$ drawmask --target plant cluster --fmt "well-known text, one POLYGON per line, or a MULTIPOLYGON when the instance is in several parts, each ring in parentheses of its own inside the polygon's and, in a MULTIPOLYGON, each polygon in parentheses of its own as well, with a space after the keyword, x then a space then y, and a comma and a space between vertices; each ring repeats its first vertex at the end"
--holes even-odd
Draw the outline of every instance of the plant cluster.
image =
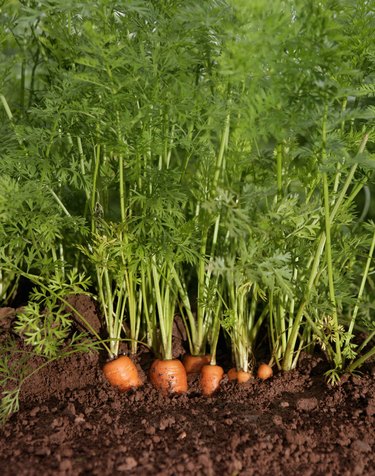
MULTIPOLYGON (((121 341, 127 341, 130 354, 137 354, 139 341, 150 347, 167 369, 152 368, 152 379, 171 372, 173 358, 172 333, 176 312, 185 323, 190 354, 195 357, 210 356, 204 361, 216 370, 216 350, 220 331, 227 337, 238 381, 244 381, 254 371, 258 346, 268 344, 271 365, 287 372, 296 366, 302 350, 322 349, 331 365, 327 378, 335 383, 344 372, 353 372, 375 354, 373 258, 375 239, 371 193, 374 181, 374 13, 368 2, 295 0, 288 2, 218 0, 182 2, 178 0, 120 1, 25 0, 5 2, 1 7, 0 126, 0 301, 11 304, 23 276, 36 286, 27 306, 18 314, 14 328, 38 355, 54 359, 73 335, 72 318, 66 307, 69 294, 89 291, 100 307, 105 338, 80 316, 88 349, 99 342, 113 361, 119 356, 121 341)), ((157 385, 164 391, 175 389, 169 380, 157 385)))

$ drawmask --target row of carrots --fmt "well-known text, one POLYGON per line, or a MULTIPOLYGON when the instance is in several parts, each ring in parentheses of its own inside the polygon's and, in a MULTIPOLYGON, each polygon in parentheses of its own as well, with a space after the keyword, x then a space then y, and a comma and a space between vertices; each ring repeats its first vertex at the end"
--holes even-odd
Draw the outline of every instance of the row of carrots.
MULTIPOLYGON (((224 376, 224 371, 221 366, 210 364, 210 356, 196 356, 186 355, 183 361, 177 359, 169 360, 164 360, 156 359, 152 364, 149 373, 150 380, 154 387, 165 394, 172 393, 176 393, 181 394, 187 392, 188 388, 187 377, 188 374, 200 374, 200 386, 203 395, 209 396, 219 389, 220 383, 224 376)), ((134 362, 128 356, 122 355, 108 362, 104 365, 103 370, 104 375, 111 385, 123 392, 139 387, 143 385, 143 381, 134 362)), ((254 376, 250 373, 232 368, 227 373, 228 379, 240 383, 246 382, 254 376)), ((273 374, 272 368, 268 364, 262 363, 257 370, 257 377, 263 380, 270 378, 273 374)))

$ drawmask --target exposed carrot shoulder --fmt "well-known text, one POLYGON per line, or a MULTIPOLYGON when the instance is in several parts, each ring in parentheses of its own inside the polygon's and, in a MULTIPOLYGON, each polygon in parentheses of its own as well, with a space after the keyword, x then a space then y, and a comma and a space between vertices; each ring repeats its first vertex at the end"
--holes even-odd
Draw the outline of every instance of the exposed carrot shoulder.
POLYGON ((103 373, 106 378, 112 386, 116 387, 120 390, 124 392, 134 388, 140 387, 143 383, 136 366, 132 360, 128 356, 122 355, 117 358, 106 363, 103 368, 103 373))
POLYGON ((237 372, 237 382, 240 383, 245 383, 249 381, 252 377, 252 375, 250 372, 246 372, 246 371, 241 370, 237 372))
POLYGON ((235 367, 229 369, 227 373, 228 379, 231 381, 237 380, 237 371, 235 367))
POLYGON ((183 360, 183 364, 185 368, 187 374, 201 373, 200 372, 203 366, 209 364, 210 362, 211 356, 209 355, 194 356, 192 355, 185 355, 183 360))
POLYGON ((272 369, 270 366, 270 365, 264 363, 259 366, 257 374, 258 378, 265 380, 271 377, 272 377, 273 373, 272 369))
POLYGON ((187 383, 187 375, 184 367, 181 361, 176 359, 168 360, 164 360, 156 359, 153 363, 150 369, 150 379, 155 388, 159 389, 163 393, 186 393, 188 388, 187 383))
POLYGON ((212 395, 216 391, 219 389, 221 380, 223 379, 224 371, 222 367, 217 365, 206 365, 202 367, 200 377, 200 384, 202 391, 203 395, 208 396, 212 395))

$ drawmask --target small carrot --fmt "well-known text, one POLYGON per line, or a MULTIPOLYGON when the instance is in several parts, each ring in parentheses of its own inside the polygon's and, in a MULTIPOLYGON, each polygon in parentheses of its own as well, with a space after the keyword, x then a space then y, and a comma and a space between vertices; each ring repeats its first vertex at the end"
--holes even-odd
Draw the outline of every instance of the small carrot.
POLYGON ((212 395, 216 391, 217 391, 220 385, 221 380, 224 374, 224 371, 222 367, 217 365, 212 365, 208 364, 203 366, 201 370, 200 377, 200 384, 202 391, 203 395, 208 396, 212 395))
POLYGON ((235 367, 234 367, 230 369, 229 369, 227 373, 227 374, 229 381, 232 381, 237 380, 237 371, 235 367))
POLYGON ((244 383, 248 381, 252 378, 252 373, 241 370, 237 371, 237 369, 235 368, 231 368, 227 373, 227 374, 229 381, 235 381, 235 380, 239 383, 244 383))
POLYGON ((259 366, 258 370, 257 375, 259 379, 265 380, 271 377, 272 377, 273 373, 271 366, 267 364, 263 363, 259 366))
POLYGON ((209 364, 212 356, 208 355, 195 356, 191 355, 185 355, 183 360, 183 364, 185 368, 187 374, 201 373, 200 372, 203 366, 209 364))
POLYGON ((249 381, 252 377, 252 375, 250 372, 242 371, 244 370, 239 370, 237 373, 237 382, 240 383, 245 383, 249 381))
POLYGON ((159 389, 163 393, 186 393, 188 388, 187 383, 187 376, 185 368, 180 360, 175 359, 169 360, 164 360, 156 359, 151 366, 150 371, 150 379, 155 388, 159 389))
POLYGON ((134 388, 140 387, 143 383, 136 366, 132 360, 128 356, 122 355, 117 358, 108 362, 104 365, 103 370, 104 375, 111 385, 118 388, 119 390, 124 392, 134 388))

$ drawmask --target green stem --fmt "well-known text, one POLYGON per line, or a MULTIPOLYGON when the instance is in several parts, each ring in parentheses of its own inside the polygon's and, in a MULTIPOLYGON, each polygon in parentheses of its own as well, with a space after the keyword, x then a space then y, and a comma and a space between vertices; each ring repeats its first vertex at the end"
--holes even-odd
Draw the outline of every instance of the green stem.
POLYGON ((280 324, 280 328, 279 333, 280 331, 281 345, 282 353, 284 353, 287 345, 286 325, 285 320, 285 309, 283 303, 282 303, 280 298, 279 298, 277 307, 277 311, 278 321, 280 324))
POLYGON ((212 323, 212 337, 210 343, 210 351, 211 357, 210 364, 212 365, 216 365, 216 355, 217 347, 220 331, 220 317, 221 303, 218 299, 212 323))
MULTIPOLYGON (((162 276, 159 272, 156 261, 156 257, 153 255, 151 262, 151 268, 152 272, 155 296, 158 313, 160 331, 161 333, 162 353, 162 357, 167 360, 172 359, 172 343, 171 328, 173 324, 168 322, 170 318, 166 306, 170 303, 166 303, 169 299, 169 284, 167 281, 168 276, 162 276), (161 288, 161 278, 164 278, 164 284, 161 288), (163 300, 162 297, 161 291, 163 291, 163 300)), ((173 315, 172 320, 173 322, 173 315)))
POLYGON ((136 355, 137 349, 138 329, 139 328, 138 323, 139 320, 137 311, 138 311, 136 299, 136 294, 135 289, 136 283, 134 279, 131 271, 127 270, 125 272, 125 284, 127 291, 127 297, 129 314, 130 328, 130 336, 132 340, 131 347, 131 353, 136 355))
POLYGON ((146 272, 143 266, 141 264, 141 286, 143 309, 143 314, 146 322, 147 334, 147 338, 148 344, 156 353, 156 333, 157 325, 155 319, 155 313, 153 310, 153 298, 150 304, 148 299, 150 291, 150 286, 152 282, 152 279, 150 275, 150 269, 148 266, 146 272))
POLYGON ((283 148, 281 144, 278 144, 276 148, 276 159, 277 179, 277 197, 280 199, 282 196, 282 170, 283 148))
POLYGON ((375 330, 365 339, 357 350, 357 354, 361 354, 360 353, 367 345, 375 336, 375 330))
POLYGON ((324 206, 325 222, 326 244, 325 250, 326 250, 327 269, 328 275, 329 295, 332 308, 332 315, 334 326, 334 332, 336 348, 335 362, 338 367, 341 367, 342 363, 341 348, 341 342, 338 330, 338 321, 336 299, 334 284, 334 276, 332 259, 331 236, 331 226, 329 204, 329 194, 327 173, 323 172, 324 206))
MULTIPOLYGON (((336 168, 336 174, 334 182, 333 191, 334 194, 336 194, 338 190, 339 185, 341 176, 341 166, 340 162, 338 162, 336 168)), ((345 111, 347 106, 347 98, 344 98, 343 101, 341 111, 343 115, 345 111)), ((344 134, 345 126, 345 120, 342 120, 340 129, 342 134, 344 134)))
MULTIPOLYGON (((210 278, 206 271, 206 257, 208 250, 208 240, 209 226, 205 224, 209 221, 209 218, 204 210, 202 219, 203 225, 203 230, 201 239, 200 256, 198 266, 198 299, 197 310, 196 339, 192 339, 193 345, 192 355, 199 355, 205 352, 205 343, 206 339, 205 324, 205 294, 210 278)), ((220 175, 224 168, 224 156, 228 144, 230 127, 230 113, 228 113, 225 120, 224 130, 222 134, 216 165, 215 173, 213 179, 211 189, 211 193, 216 193, 220 175)), ((210 254, 212 260, 217 243, 220 218, 220 213, 216 218, 210 254)), ((201 209, 199 203, 197 206, 197 214, 201 209)))
POLYGON ((204 337, 205 298, 205 278, 206 256, 207 239, 208 231, 208 227, 204 226, 204 233, 202 238, 201 243, 198 267, 198 286, 197 307, 197 311, 196 328, 194 332, 195 336, 192 340, 193 344, 192 355, 199 355, 203 352, 204 354, 204 349, 201 348, 204 337))
MULTIPOLYGON (((359 163, 355 163, 351 168, 343 186, 331 211, 330 220, 332 224, 336 215, 346 196, 348 189, 352 182, 355 173, 359 163)), ((363 138, 358 151, 357 155, 358 155, 364 152, 369 136, 367 132, 363 138)))
POLYGON ((125 223, 126 216, 125 207, 125 191, 124 170, 124 161, 123 156, 124 155, 120 154, 119 159, 119 179, 120 191, 119 189, 120 197, 120 201, 121 219, 122 223, 125 223))
POLYGON ((225 120, 224 130, 222 135, 221 140, 219 151, 217 159, 216 168, 212 185, 212 190, 215 194, 216 192, 219 178, 222 171, 225 151, 227 147, 229 138, 230 126, 230 113, 228 113, 225 120))
MULTIPOLYGON (((319 238, 317 248, 312 265, 309 278, 304 295, 297 312, 290 334, 282 365, 282 370, 289 370, 292 366, 294 349, 296 344, 299 328, 304 312, 306 306, 309 301, 310 295, 314 285, 314 283, 319 271, 320 260, 323 253, 326 240, 325 232, 322 232, 319 238)), ((333 223, 335 217, 345 198, 348 189, 354 177, 357 166, 355 163, 352 167, 332 209, 329 217, 330 223, 333 223)), ((366 132, 363 138, 358 151, 358 154, 363 153, 369 136, 366 132)))
POLYGON ((371 358, 371 357, 375 355, 375 346, 371 349, 365 354, 350 364, 346 369, 346 371, 350 373, 352 372, 359 367, 367 360, 371 358))
POLYGON ((310 299, 310 295, 314 285, 314 282, 319 270, 320 260, 323 253, 326 239, 325 233, 321 233, 317 248, 312 265, 310 274, 305 293, 297 311, 293 325, 291 330, 282 364, 282 370, 288 370, 292 369, 293 355, 298 335, 300 323, 304 314, 305 308, 310 299))
POLYGON ((24 58, 21 63, 21 72, 20 91, 20 108, 23 114, 25 111, 25 98, 26 82, 25 69, 26 71, 25 60, 24 58))
POLYGON ((189 327, 188 332, 191 343, 190 348, 190 352, 193 356, 195 348, 192 346, 198 341, 197 336, 197 331, 195 319, 194 315, 191 309, 190 300, 187 292, 185 287, 182 283, 178 274, 174 267, 173 267, 171 271, 174 280, 179 294, 181 298, 183 306, 188 318, 189 323, 189 327))
POLYGON ((11 123, 13 120, 13 115, 11 111, 7 101, 4 95, 0 94, 0 99, 2 103, 9 120, 11 123))
POLYGON ((375 245, 375 230, 374 232, 370 248, 362 278, 357 298, 356 302, 351 319, 350 325, 347 334, 345 345, 348 346, 352 337, 353 332, 356 319, 359 310, 359 306, 365 287, 374 251, 375 245))
POLYGON ((118 353, 119 344, 118 340, 119 336, 115 326, 113 308, 113 302, 112 287, 111 280, 109 274, 108 269, 104 268, 103 273, 104 274, 105 302, 101 303, 107 308, 108 328, 108 333, 111 340, 110 343, 110 357, 116 357, 118 353))
POLYGON ((94 214, 96 201, 97 187, 97 183, 99 174, 100 162, 100 144, 99 144, 95 146, 94 151, 95 161, 94 163, 93 180, 91 196, 91 215, 92 219, 91 224, 91 231, 94 232, 95 230, 95 219, 94 214))
POLYGON ((61 200, 53 190, 48 186, 47 188, 48 190, 52 195, 61 208, 65 214, 66 216, 71 217, 71 215, 70 213, 65 206, 61 200))
POLYGON ((14 118, 7 101, 5 97, 1 93, 0 95, 0 100, 2 103, 9 120, 10 121, 12 130, 20 147, 22 148, 26 156, 28 156, 28 151, 25 145, 25 144, 19 134, 18 131, 14 122, 14 118))

